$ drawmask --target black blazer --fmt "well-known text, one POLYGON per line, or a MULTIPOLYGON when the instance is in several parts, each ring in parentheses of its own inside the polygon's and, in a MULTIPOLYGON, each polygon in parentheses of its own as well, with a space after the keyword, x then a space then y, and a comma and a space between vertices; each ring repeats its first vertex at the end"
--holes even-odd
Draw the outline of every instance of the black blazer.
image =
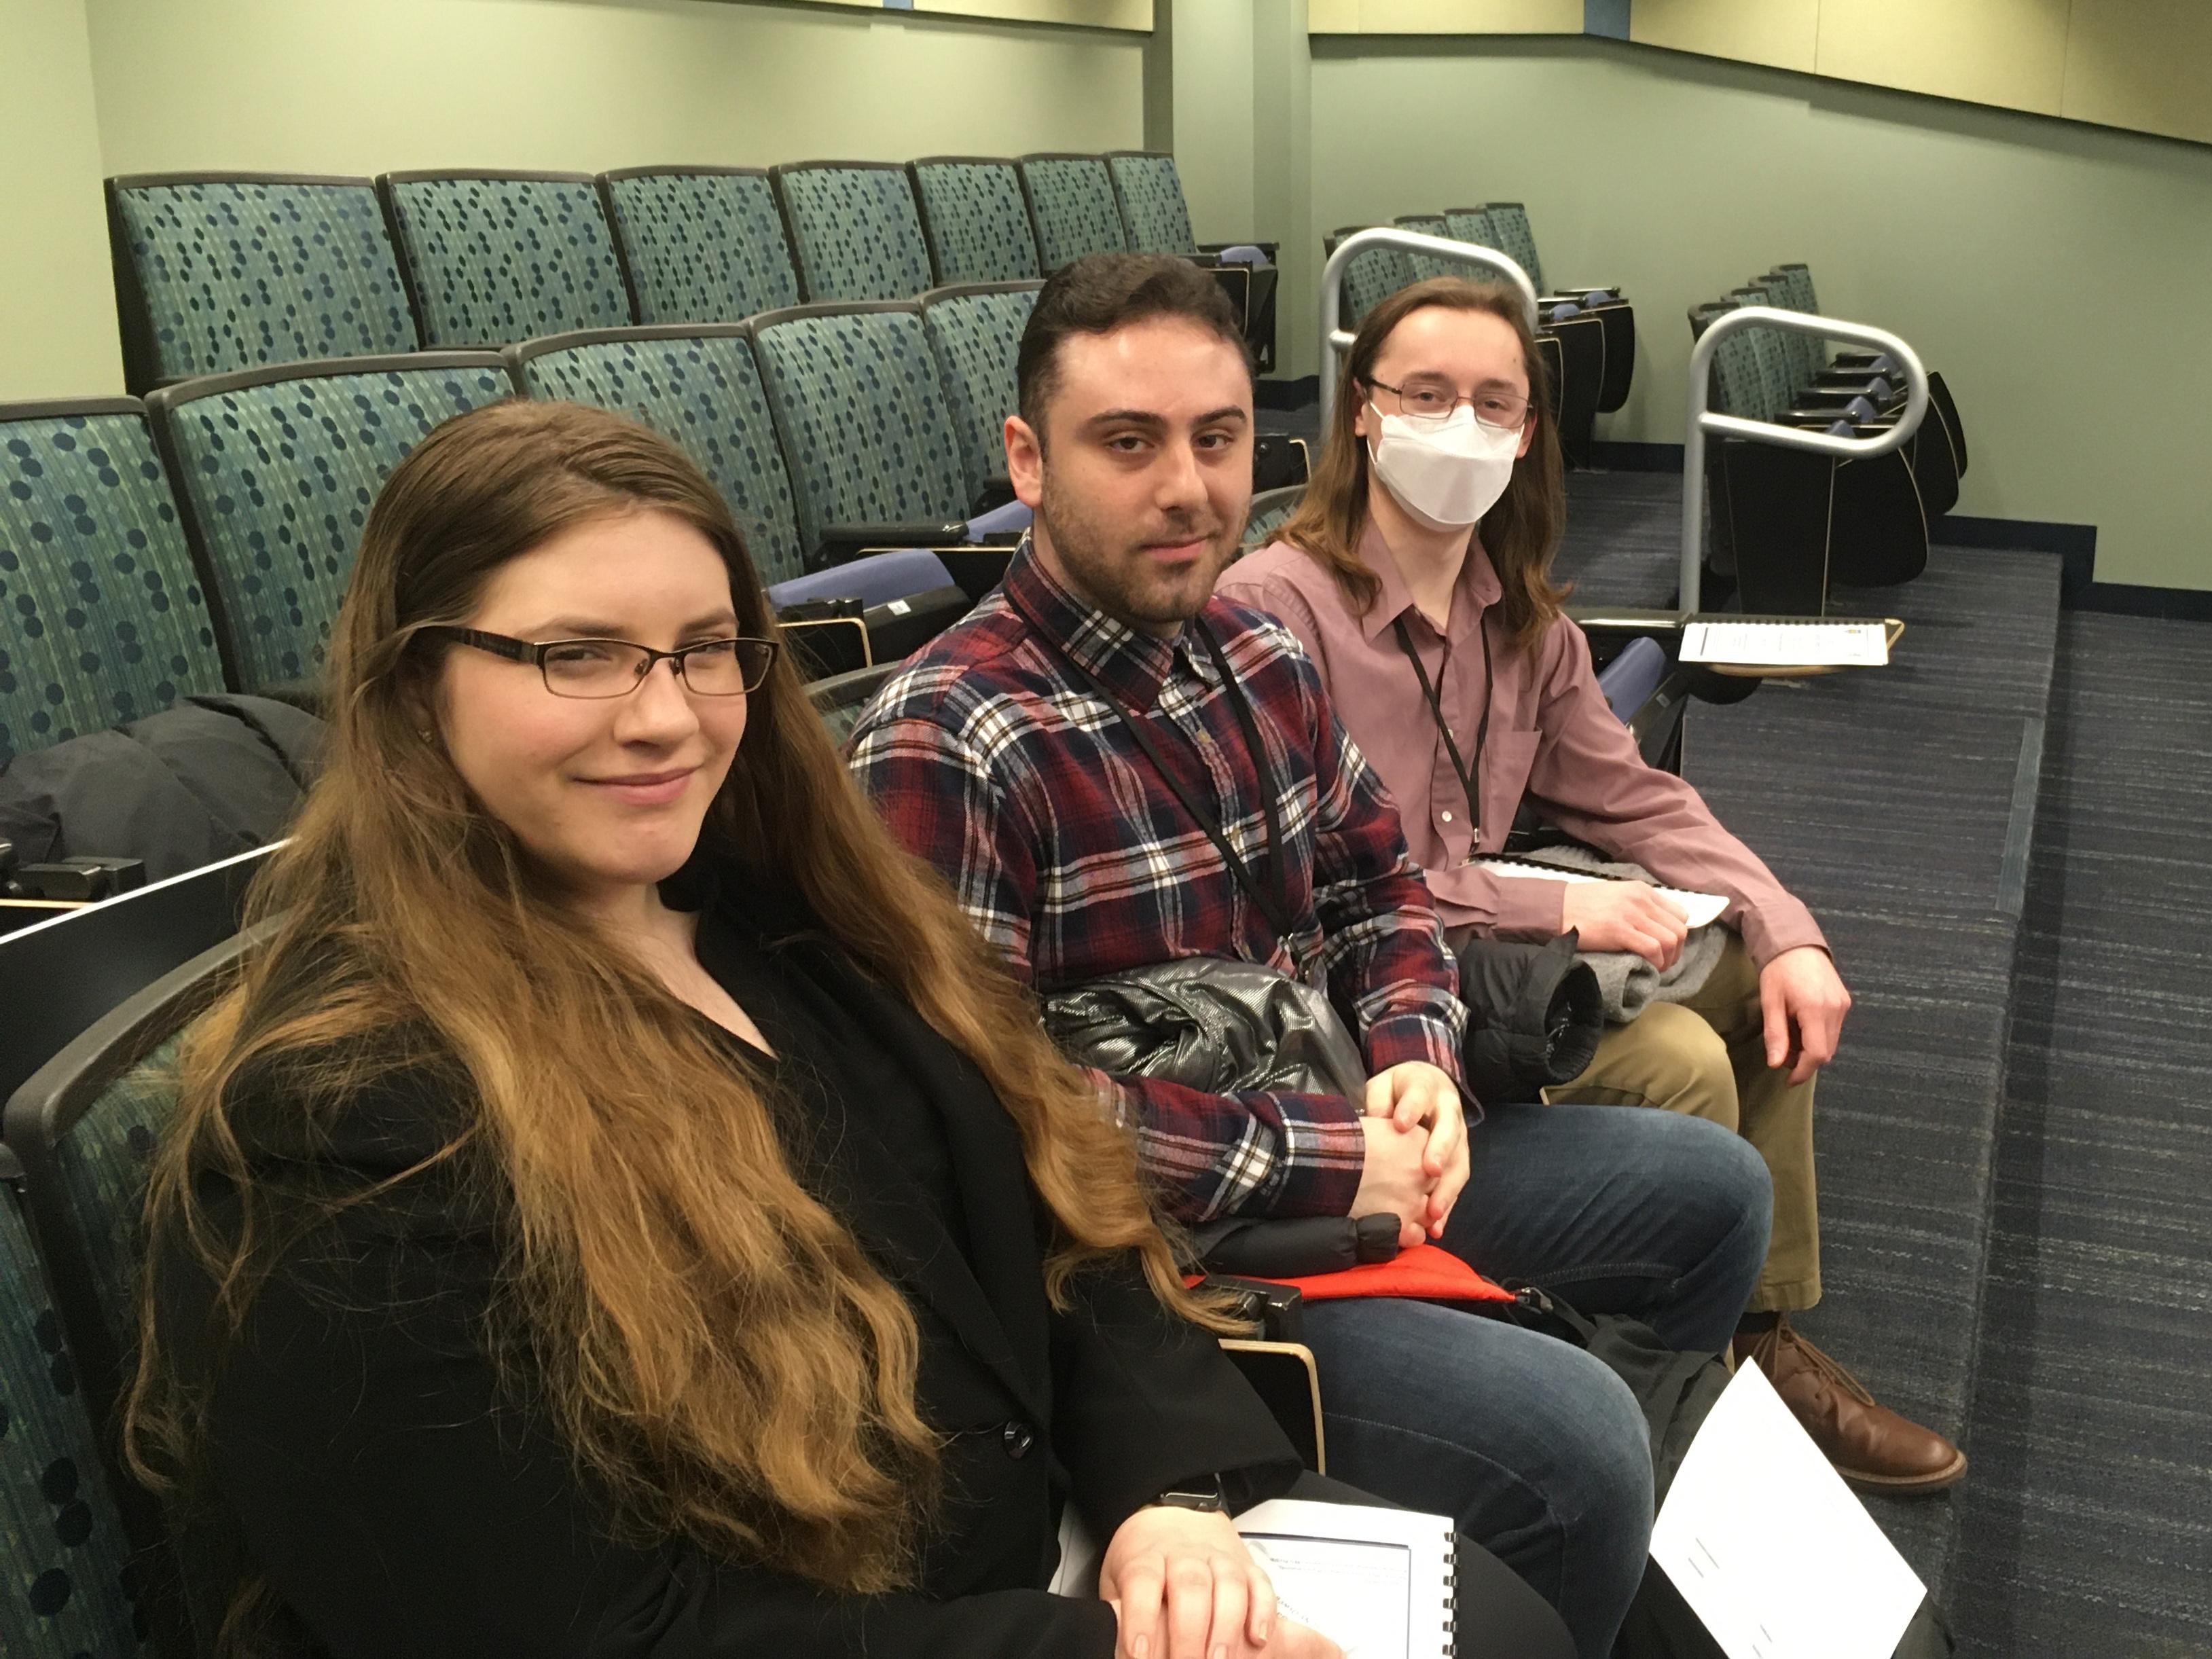
MULTIPOLYGON (((850 1009, 915 1080, 941 1122, 965 1215, 964 1250, 858 1114, 815 1171, 874 1256, 908 1293, 923 1338, 920 1400, 926 1418, 950 1437, 943 1464, 947 1496, 913 1594, 867 1598, 828 1595, 787 1575, 712 1557, 681 1539, 646 1547, 611 1541, 605 1507, 569 1464, 550 1428, 501 1392, 478 1330, 498 1261, 495 1208, 464 1176, 424 1177, 351 1211, 285 1258, 221 1372, 210 1420, 215 1519, 186 1549, 187 1560, 266 1574, 302 1647, 351 1656, 868 1655, 873 1659, 1111 1655, 1115 1625, 1103 1603, 1047 1595, 1062 1501, 1073 1500, 1102 1539, 1137 1506, 1193 1475, 1223 1470, 1249 1500, 1286 1489, 1298 1472, 1291 1445, 1210 1335, 1165 1316, 1132 1263, 1085 1277, 1071 1310, 1056 1314, 1043 1296, 1040 1218, 1013 1126, 978 1071, 904 1005, 820 941, 799 940, 779 955, 850 1009)), ((441 1144, 456 1109, 451 1085, 421 1070, 398 1073, 355 1100, 305 1175, 318 1188, 377 1181, 441 1144)), ((209 1361, 199 1319, 205 1295, 171 1249, 161 1307, 181 1358, 209 1361)), ((283 1100, 240 1098, 239 1121, 283 1123, 283 1100)))

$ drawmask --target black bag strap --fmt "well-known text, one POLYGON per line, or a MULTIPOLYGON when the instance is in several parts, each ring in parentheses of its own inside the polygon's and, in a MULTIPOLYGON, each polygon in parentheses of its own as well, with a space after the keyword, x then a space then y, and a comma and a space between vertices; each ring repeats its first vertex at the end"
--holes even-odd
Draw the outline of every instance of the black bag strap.
POLYGON ((1281 939, 1296 933, 1282 850, 1283 835, 1273 774, 1247 700, 1237 685, 1220 646, 1200 618, 1189 623, 1214 663, 1259 779, 1267 840, 1267 860, 1270 881, 1266 886, 1226 837, 1217 816, 1192 793, 1166 763, 1149 728, 1103 681, 1048 630, 1038 626, 1037 633, 1088 687, 1110 708, 1176 797, 1216 847, 1240 885, 1281 939))
POLYGON ((1398 645, 1412 665, 1466 799, 1470 826, 1479 841, 1482 817, 1480 793, 1480 769, 1486 739, 1494 683, 1486 615, 1478 627, 1483 651, 1485 690, 1483 707, 1478 723, 1475 743, 1475 764, 1471 769, 1465 762, 1442 709, 1439 690, 1432 684, 1401 617, 1393 621, 1393 629, 1398 645))

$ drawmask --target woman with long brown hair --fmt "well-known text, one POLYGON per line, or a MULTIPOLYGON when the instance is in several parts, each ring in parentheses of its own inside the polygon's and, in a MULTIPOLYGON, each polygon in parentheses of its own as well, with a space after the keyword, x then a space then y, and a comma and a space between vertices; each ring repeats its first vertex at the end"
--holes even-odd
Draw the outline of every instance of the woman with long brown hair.
POLYGON ((1572 931, 1584 951, 1635 953, 1662 972, 1675 963, 1688 934, 1684 912, 1646 883, 1510 878, 1480 860, 1501 852, 1525 799, 1575 839, 1644 868, 1674 888, 1726 895, 1726 939, 1704 982, 1607 1029, 1583 1074, 1545 1092, 1547 1100, 1661 1108, 1717 1121, 1742 1134, 1766 1163, 1774 1190, 1772 1241, 1735 1346, 1763 1366, 1823 1450, 1849 1480, 1894 1495, 1936 1491, 1960 1478, 1966 1460, 1944 1437, 1890 1411, 1789 1323, 1820 1296, 1812 1122, 1814 1075, 1834 1053, 1850 1000, 1813 917, 1683 779, 1647 765, 1597 683, 1587 637, 1561 611, 1565 593, 1550 578, 1566 514, 1560 456, 1531 327, 1515 290, 1442 276, 1408 286, 1372 309, 1348 352, 1322 456, 1299 506, 1270 544, 1230 568, 1218 591, 1279 616, 1314 658, 1338 715, 1396 799, 1407 842, 1452 935, 1542 941, 1572 931))
POLYGON ((331 647, 327 763, 252 904, 266 933, 185 1043, 180 1112, 158 1155, 148 1204, 151 1247, 128 1440, 136 1468, 173 1497, 200 1606, 220 1595, 226 1650, 351 1656, 623 1655, 1334 1655, 1335 1647, 1284 1617, 1224 1514, 1299 1479, 1291 1447, 1219 1351, 1148 1212, 1131 1148, 937 879, 886 836, 854 789, 790 668, 727 507, 683 454, 641 427, 574 405, 507 403, 456 417, 412 452, 375 502, 331 647), (1045 1595, 1064 1504, 1105 1542, 1097 1598, 1045 1595))

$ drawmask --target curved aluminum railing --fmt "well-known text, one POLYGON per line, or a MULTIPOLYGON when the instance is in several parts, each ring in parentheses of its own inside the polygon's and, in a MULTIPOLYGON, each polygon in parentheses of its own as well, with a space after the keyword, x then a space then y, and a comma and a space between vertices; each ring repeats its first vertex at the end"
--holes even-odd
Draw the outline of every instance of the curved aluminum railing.
POLYGON ((1927 372, 1917 352, 1899 336, 1875 326, 1756 304, 1715 316, 1697 340, 1691 356, 1684 463, 1679 606, 1685 614, 1701 609, 1702 543, 1706 494, 1705 457, 1708 434, 1846 459, 1866 459, 1897 451, 1917 429, 1929 404, 1927 372), (1733 331, 1758 325, 1870 346, 1891 356, 1905 373, 1907 402, 1894 423, 1875 438, 1849 438, 1719 413, 1708 409, 1710 369, 1719 343, 1733 331))
POLYGON ((1531 327, 1537 324, 1538 303, 1534 287, 1527 272, 1505 254, 1487 247, 1395 228, 1376 228, 1357 232, 1341 242, 1325 264, 1321 284, 1322 371, 1319 376, 1321 431, 1326 438, 1333 412, 1340 358, 1353 344, 1354 334, 1340 327, 1343 280, 1352 261, 1364 252, 1378 248, 1393 248, 1460 264, 1501 276, 1521 291, 1531 327))

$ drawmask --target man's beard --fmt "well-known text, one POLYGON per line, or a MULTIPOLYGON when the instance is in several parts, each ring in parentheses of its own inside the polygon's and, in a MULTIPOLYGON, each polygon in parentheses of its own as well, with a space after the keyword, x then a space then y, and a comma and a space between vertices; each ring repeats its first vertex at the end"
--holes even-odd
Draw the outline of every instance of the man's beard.
POLYGON ((1110 526, 1084 511, 1054 487, 1048 470, 1037 514, 1061 568, 1084 596, 1109 615, 1133 627, 1153 629, 1174 628, 1194 617, 1212 596, 1216 580, 1235 552, 1242 526, 1226 526, 1208 509, 1174 515, 1151 526, 1146 543, 1206 539, 1209 547, 1187 570, 1169 572, 1155 569, 1145 544, 1129 541, 1126 526, 1110 526))

